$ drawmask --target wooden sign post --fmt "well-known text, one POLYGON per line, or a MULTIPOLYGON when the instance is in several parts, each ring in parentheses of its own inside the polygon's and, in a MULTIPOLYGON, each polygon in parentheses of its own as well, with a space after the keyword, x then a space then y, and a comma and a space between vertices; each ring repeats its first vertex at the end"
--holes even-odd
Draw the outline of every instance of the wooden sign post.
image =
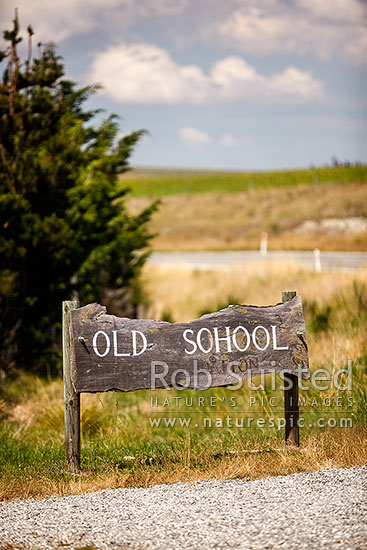
POLYGON ((289 386, 285 391, 286 441, 299 446, 298 413, 298 377, 309 378, 308 354, 301 298, 293 292, 283 293, 283 303, 266 307, 234 305, 187 323, 170 323, 161 321, 120 318, 106 313, 106 308, 96 303, 79 308, 77 302, 63 302, 63 337, 65 404, 65 443, 67 463, 72 471, 78 471, 80 463, 80 408, 79 397, 81 392, 131 391, 142 389, 174 388, 179 389, 200 389, 237 384, 243 380, 263 373, 284 372, 284 382, 289 386))
POLYGON ((64 404, 65 442, 65 455, 68 468, 72 473, 77 473, 80 468, 80 394, 76 392, 72 384, 70 368, 70 350, 71 346, 70 337, 70 312, 79 307, 79 301, 64 301, 62 305, 62 334, 63 356, 64 404))
MULTIPOLYGON (((284 399, 285 421, 285 439, 287 443, 299 446, 299 406, 298 383, 298 376, 289 372, 284 372, 283 376, 284 378, 284 399)), ((287 291, 282 293, 282 301, 283 303, 293 299, 296 295, 296 291, 287 291)))

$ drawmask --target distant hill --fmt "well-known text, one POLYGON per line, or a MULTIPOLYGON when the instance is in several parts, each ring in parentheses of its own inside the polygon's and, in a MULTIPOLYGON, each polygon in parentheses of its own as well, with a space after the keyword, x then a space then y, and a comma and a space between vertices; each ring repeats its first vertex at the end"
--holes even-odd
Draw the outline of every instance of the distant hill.
POLYGON ((158 234, 152 243, 155 250, 211 250, 258 249, 262 231, 267 232, 269 237, 269 250, 311 250, 317 247, 323 250, 367 250, 367 166, 358 166, 270 172, 239 173, 153 169, 142 169, 134 170, 121 178, 121 185, 130 187, 129 207, 134 213, 150 203, 153 197, 161 198, 161 206, 151 221, 151 230, 158 234))

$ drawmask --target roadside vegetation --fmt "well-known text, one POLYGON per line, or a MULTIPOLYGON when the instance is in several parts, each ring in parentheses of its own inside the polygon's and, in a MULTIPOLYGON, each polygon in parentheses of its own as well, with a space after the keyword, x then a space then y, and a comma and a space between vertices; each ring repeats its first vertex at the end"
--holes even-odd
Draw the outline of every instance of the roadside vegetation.
MULTIPOLYGON (((149 228, 156 234, 151 246, 156 250, 220 250, 241 249, 254 250, 259 249, 261 233, 267 231, 269 240, 268 245, 269 250, 313 250, 316 246, 322 250, 367 250, 367 168, 353 168, 319 169, 325 176, 325 181, 321 184, 321 175, 317 180, 313 179, 311 171, 297 172, 298 178, 285 179, 294 172, 276 173, 283 185, 278 185, 270 173, 259 174, 262 183, 247 189, 246 180, 251 176, 246 174, 228 174, 229 181, 233 177, 240 182, 236 190, 225 186, 225 175, 201 176, 211 182, 211 191, 164 194, 165 190, 170 186, 168 175, 155 179, 154 188, 157 196, 162 195, 159 209, 152 217, 149 228)), ((147 185, 146 192, 153 179, 149 184, 143 179, 127 181, 133 194, 128 203, 132 213, 138 213, 140 209, 148 206, 152 198, 140 196, 147 185)), ((195 176, 182 176, 183 182, 195 176)))
MULTIPOLYGON (((233 391, 227 388, 214 388, 202 392, 167 390, 82 395, 82 474, 70 475, 65 469, 63 445, 63 393, 61 377, 40 377, 31 373, 21 373, 15 378, 6 380, 0 404, 1 423, 0 438, 0 495, 2 499, 71 494, 111 487, 140 486, 178 481, 194 481, 211 477, 252 479, 263 476, 309 471, 324 467, 367 464, 367 433, 366 429, 367 397, 366 385, 367 357, 365 330, 367 319, 367 272, 317 273, 290 265, 270 265, 260 271, 257 266, 217 271, 177 270, 145 267, 144 282, 147 299, 145 316, 169 317, 174 321, 190 320, 204 312, 217 309, 233 302, 268 304, 280 302, 281 290, 296 289, 303 299, 312 372, 325 367, 332 375, 352 362, 352 390, 336 389, 333 385, 319 391, 306 382, 307 389, 301 391, 301 414, 307 421, 301 432, 301 448, 286 447, 283 442, 284 428, 277 429, 277 422, 283 418, 283 397, 279 385, 282 377, 276 376, 276 390, 272 389, 269 374, 263 388, 251 389, 246 382, 241 390, 233 391), (225 419, 229 409, 231 417, 245 419, 244 427, 227 427, 225 419), (351 419, 352 426, 339 427, 340 417, 351 419), (202 425, 204 417, 212 420, 212 427, 202 425), (230 406, 230 398, 236 395, 236 406, 230 406), (335 419, 336 426, 327 426, 330 418, 335 419), (245 423, 250 416, 254 419, 249 427, 245 423), (181 423, 182 419, 190 419, 190 426, 181 423), (223 419, 223 426, 216 425, 218 417, 223 419), (270 418, 274 419, 276 427, 269 427, 270 418), (198 396, 206 398, 203 404, 198 402, 198 396), (210 398, 214 398, 215 406, 211 405, 210 398), (316 426, 320 418, 323 426, 316 426)), ((348 375, 341 373, 338 379, 342 387, 346 386, 348 375)), ((261 380, 255 377, 252 384, 259 385, 261 380)))

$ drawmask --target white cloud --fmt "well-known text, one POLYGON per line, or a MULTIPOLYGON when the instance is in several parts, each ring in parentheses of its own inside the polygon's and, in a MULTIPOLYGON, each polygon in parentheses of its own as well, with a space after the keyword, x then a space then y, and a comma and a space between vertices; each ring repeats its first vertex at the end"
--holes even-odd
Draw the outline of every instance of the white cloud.
POLYGON ((303 9, 315 18, 333 22, 341 22, 344 24, 359 24, 366 15, 365 11, 365 7, 361 1, 357 0, 296 0, 296 6, 303 9))
POLYGON ((167 51, 150 44, 141 43, 133 45, 123 44, 97 55, 94 61, 90 77, 92 82, 101 82, 105 88, 107 94, 119 101, 127 103, 177 103, 181 102, 200 103, 206 99, 210 86, 210 81, 199 67, 193 65, 189 66, 179 66, 171 59, 167 51))
POLYGON ((207 133, 195 128, 191 127, 184 127, 179 130, 178 135, 183 142, 184 142, 185 146, 191 149, 198 149, 212 142, 211 137, 207 133))
POLYGON ((268 76, 259 73, 242 58, 234 56, 228 57, 215 63, 207 75, 198 65, 179 65, 170 56, 166 50, 150 44, 139 43, 133 45, 123 44, 111 48, 97 55, 93 63, 89 76, 90 82, 99 82, 104 86, 106 94, 115 100, 124 103, 167 103, 171 104, 182 103, 198 103, 235 100, 264 101, 311 101, 323 99, 323 85, 308 72, 289 67, 284 72, 268 76))
POLYGON ((235 147, 239 145, 240 141, 230 134, 224 134, 219 142, 219 144, 223 146, 224 147, 235 147))
MULTIPOLYGON (((10 28, 14 13, 14 8, 18 8, 21 30, 24 30, 28 24, 31 24, 36 34, 35 35, 37 41, 41 40, 46 42, 51 41, 59 42, 73 35, 89 31, 98 26, 98 19, 97 14, 101 9, 101 4, 99 0, 64 0, 61 2, 55 2, 48 0, 8 0, 6 3, 6 8, 2 10, 4 22, 2 24, 4 28, 10 28)), ((117 4, 118 0, 106 0, 106 4, 105 9, 107 10, 117 4)))
MULTIPOLYGON (((14 9, 18 8, 22 28, 25 29, 28 24, 32 25, 36 33, 37 40, 60 42, 70 37, 102 28, 110 32, 112 28, 118 28, 119 32, 138 19, 150 17, 171 17, 180 16, 190 1, 188 0, 65 0, 58 2, 51 0, 5 0, 2 10, 2 28, 9 28, 14 14, 14 9)), ((111 38, 108 33, 107 38, 111 38)))
POLYGON ((34 26, 37 40, 53 40, 57 42, 93 31, 107 43, 118 38, 127 28, 134 28, 134 32, 141 32, 148 18, 151 29, 159 29, 162 34, 181 45, 204 42, 232 48, 244 54, 264 55, 286 53, 329 59, 342 58, 349 63, 363 64, 367 56, 366 5, 364 0, 261 0, 232 0, 225 2, 218 0, 66 0, 59 2, 48 0, 2 0, 2 28, 8 28, 14 12, 14 8, 18 6, 23 30, 29 22, 34 26))
POLYGON ((211 143, 215 143, 224 148, 231 148, 238 147, 242 145, 248 145, 252 143, 251 138, 245 138, 239 139, 228 133, 223 134, 221 138, 213 140, 211 136, 204 131, 191 127, 184 127, 179 130, 178 135, 180 139, 184 142, 185 146, 191 149, 199 149, 211 143))
POLYGON ((218 140, 218 144, 223 147, 227 148, 231 148, 243 146, 247 146, 253 143, 253 141, 250 137, 237 138, 230 134, 226 133, 218 140))
POLYGON ((218 32, 229 46, 234 47, 241 52, 262 55, 287 52, 292 54, 309 55, 327 59, 336 54, 348 62, 360 64, 365 62, 367 46, 367 35, 365 27, 366 13, 365 5, 360 0, 297 0, 290 4, 275 0, 269 6, 250 0, 239 8, 231 11, 222 23, 217 24, 212 28, 212 32, 218 32))

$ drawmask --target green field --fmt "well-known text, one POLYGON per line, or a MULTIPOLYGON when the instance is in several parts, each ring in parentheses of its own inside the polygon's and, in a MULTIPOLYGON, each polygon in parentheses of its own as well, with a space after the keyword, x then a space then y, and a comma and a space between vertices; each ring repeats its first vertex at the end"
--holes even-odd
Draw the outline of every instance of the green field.
POLYGON ((290 187, 308 184, 313 185, 332 182, 339 183, 367 181, 367 166, 354 166, 350 167, 336 167, 314 168, 298 170, 288 170, 268 172, 228 172, 152 169, 135 169, 120 177, 124 186, 128 186, 133 197, 160 197, 168 195, 205 193, 212 192, 240 192, 257 189, 290 187))

